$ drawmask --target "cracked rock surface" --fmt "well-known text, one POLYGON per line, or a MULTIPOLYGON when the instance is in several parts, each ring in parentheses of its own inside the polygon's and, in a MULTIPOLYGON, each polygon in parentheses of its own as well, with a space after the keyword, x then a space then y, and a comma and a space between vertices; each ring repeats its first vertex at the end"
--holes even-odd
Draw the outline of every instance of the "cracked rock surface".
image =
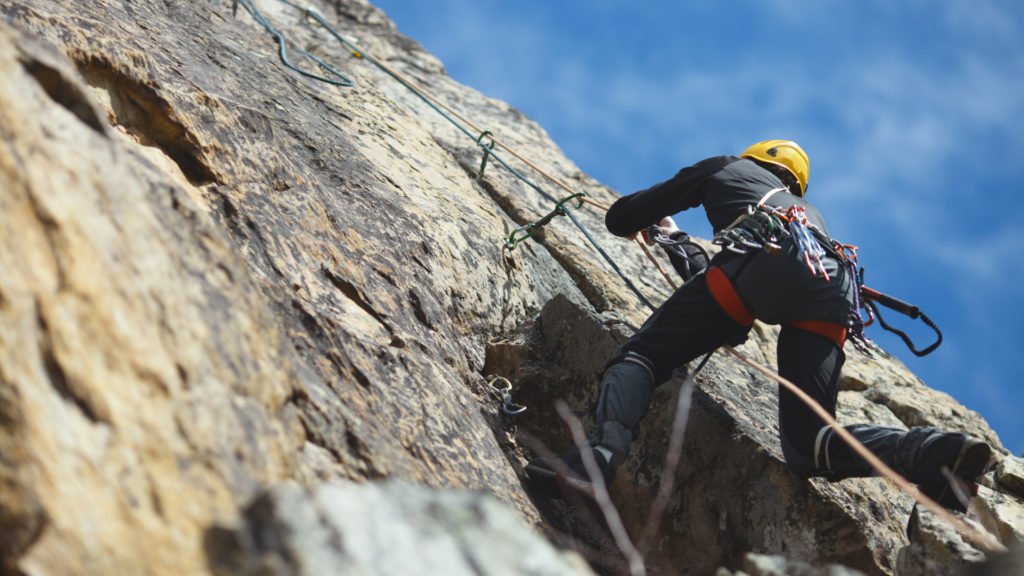
MULTIPOLYGON (((559 397, 584 414, 594 403, 597 379, 609 354, 644 320, 647 310, 565 216, 513 250, 503 248, 509 232, 553 210, 553 202, 492 160, 480 180, 481 148, 391 77, 354 56, 299 11, 275 0, 254 3, 285 36, 292 60, 310 73, 318 70, 296 50, 302 47, 348 74, 355 86, 338 89, 283 67, 274 37, 233 2, 0 0, 0 437, 0 572, 16 574, 206 574, 221 566, 207 542, 219 530, 260 531, 250 510, 280 486, 297 484, 310 495, 323 483, 394 480, 434 489, 488 492, 487 509, 502 505, 557 544, 576 547, 602 573, 623 573, 624 565, 604 533, 530 498, 518 476, 534 438, 559 451, 569 443, 551 405, 559 397), (508 376, 528 412, 516 421, 501 416, 486 383, 489 374, 508 376)), ((934 567, 903 548, 928 540, 927 525, 905 536, 911 501, 883 481, 805 482, 786 472, 775 432, 775 386, 725 355, 717 355, 700 377, 674 493, 651 549, 651 573, 709 573, 722 566, 739 570, 749 552, 783 557, 802 566, 844 565, 867 574, 924 574, 934 567)), ((451 80, 438 60, 398 32, 384 13, 363 0, 318 0, 311 5, 363 49, 447 103, 570 187, 607 206, 617 194, 577 169, 539 126, 508 105, 451 80)), ((869 360, 850 350, 843 381, 840 419, 910 426, 931 424, 981 435, 1002 451, 997 437, 980 416, 928 387, 893 358, 869 360)), ((634 534, 642 527, 661 474, 677 379, 663 387, 612 495, 634 534)), ((604 232, 602 211, 585 206, 573 212, 647 298, 659 303, 670 289, 634 246, 604 232)), ((981 497, 1004 540, 1020 535, 1019 461, 1007 460, 981 497)), ((758 325, 742 352, 773 365, 776 327, 758 325)), ((519 160, 495 150, 552 198, 568 196, 519 160)), ((952 570, 973 553, 966 549, 942 565, 952 570)), ((474 499, 450 499, 472 512, 474 499)))

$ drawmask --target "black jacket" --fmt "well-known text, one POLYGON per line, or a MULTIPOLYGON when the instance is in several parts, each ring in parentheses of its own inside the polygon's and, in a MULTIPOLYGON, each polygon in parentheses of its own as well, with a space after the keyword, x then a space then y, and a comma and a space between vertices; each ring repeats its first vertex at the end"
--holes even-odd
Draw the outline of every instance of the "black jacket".
MULTIPOLYGON (((669 180, 621 198, 612 205, 606 215, 606 226, 614 235, 629 236, 657 223, 664 217, 703 204, 709 221, 716 233, 729 225, 738 217, 746 213, 747 206, 757 204, 766 193, 773 189, 785 187, 780 179, 751 160, 734 156, 720 156, 707 159, 681 170, 669 180)), ((789 193, 777 193, 769 199, 768 204, 785 209, 793 205, 803 205, 809 221, 828 234, 824 220, 816 209, 804 199, 789 193)))
MULTIPOLYGON (((681 170, 672 179, 618 199, 606 213, 606 225, 611 232, 620 236, 629 236, 657 223, 664 217, 703 204, 708 219, 716 233, 746 213, 748 206, 755 205, 771 190, 784 187, 780 179, 754 161, 734 156, 720 156, 707 159, 681 170)), ((752 251, 749 255, 741 256, 722 250, 711 262, 723 269, 748 307, 757 318, 772 324, 796 320, 824 320, 845 325, 851 308, 854 287, 847 271, 834 257, 824 257, 823 263, 830 277, 829 281, 813 275, 799 256, 793 240, 783 241, 781 254, 771 255, 763 251, 752 251)), ((779 192, 769 197, 767 204, 784 209, 794 205, 802 206, 809 221, 827 235, 828 229, 819 211, 804 199, 787 192, 779 192)))

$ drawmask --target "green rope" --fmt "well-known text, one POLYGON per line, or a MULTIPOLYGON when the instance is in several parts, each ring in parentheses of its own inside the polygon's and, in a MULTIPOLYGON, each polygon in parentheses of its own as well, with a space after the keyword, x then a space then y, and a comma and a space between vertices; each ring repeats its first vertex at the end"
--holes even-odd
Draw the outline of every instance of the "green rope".
MULTIPOLYGON (((367 54, 343 36, 313 8, 302 7, 288 0, 279 0, 285 4, 302 11, 321 25, 344 47, 358 58, 364 59, 401 84, 465 135, 475 141, 479 138, 448 113, 433 102, 416 87, 392 71, 376 59, 367 54)), ((653 310, 657 309, 642 293, 580 221, 569 206, 563 206, 562 210, 565 216, 578 228, 585 238, 644 305, 653 310)), ((485 152, 490 157, 507 169, 511 174, 550 202, 558 204, 558 200, 505 161, 498 153, 488 147, 481 141, 477 143, 485 152)))
POLYGON ((234 0, 233 7, 233 15, 237 15, 237 8, 239 4, 268 32, 274 36, 278 45, 278 54, 282 64, 288 68, 297 72, 305 77, 339 87, 353 87, 354 82, 332 66, 308 51, 298 48, 301 53, 315 62, 334 79, 308 72, 295 65, 289 60, 286 45, 286 40, 283 34, 275 28, 269 22, 252 3, 252 0, 234 0))

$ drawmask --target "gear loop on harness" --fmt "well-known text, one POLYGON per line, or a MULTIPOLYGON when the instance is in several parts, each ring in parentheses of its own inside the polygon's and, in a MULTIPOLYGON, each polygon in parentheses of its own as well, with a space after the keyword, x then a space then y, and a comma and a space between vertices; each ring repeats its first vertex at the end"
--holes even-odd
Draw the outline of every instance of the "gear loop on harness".
POLYGON ((488 377, 488 386, 492 394, 501 400, 501 412, 507 415, 514 416, 522 413, 526 411, 527 407, 513 402, 511 396, 512 384, 506 377, 492 375, 488 377))

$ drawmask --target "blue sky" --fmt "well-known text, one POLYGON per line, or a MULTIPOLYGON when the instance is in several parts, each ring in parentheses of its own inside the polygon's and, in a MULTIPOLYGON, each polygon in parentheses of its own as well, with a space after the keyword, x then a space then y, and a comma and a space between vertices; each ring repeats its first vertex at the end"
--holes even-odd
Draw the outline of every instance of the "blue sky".
MULTIPOLYGON (((943 330, 947 340, 937 352, 918 360, 899 341, 874 327, 869 333, 933 387, 945 391, 984 415, 1013 453, 1024 451, 1024 387, 1020 383, 1024 363, 1024 177, 1024 3, 1013 0, 885 1, 757 1, 467 0, 375 0, 401 29, 443 60, 453 78, 512 104, 540 123, 579 167, 624 194, 668 178, 680 168, 708 156, 736 152, 761 139, 788 138, 798 141, 812 158, 809 197, 823 212, 835 237, 860 246, 869 285, 920 305, 943 330)), ((707 238, 711 233, 701 211, 676 218, 682 228, 707 238)), ((926 342, 930 332, 914 330, 917 342, 926 342)))

